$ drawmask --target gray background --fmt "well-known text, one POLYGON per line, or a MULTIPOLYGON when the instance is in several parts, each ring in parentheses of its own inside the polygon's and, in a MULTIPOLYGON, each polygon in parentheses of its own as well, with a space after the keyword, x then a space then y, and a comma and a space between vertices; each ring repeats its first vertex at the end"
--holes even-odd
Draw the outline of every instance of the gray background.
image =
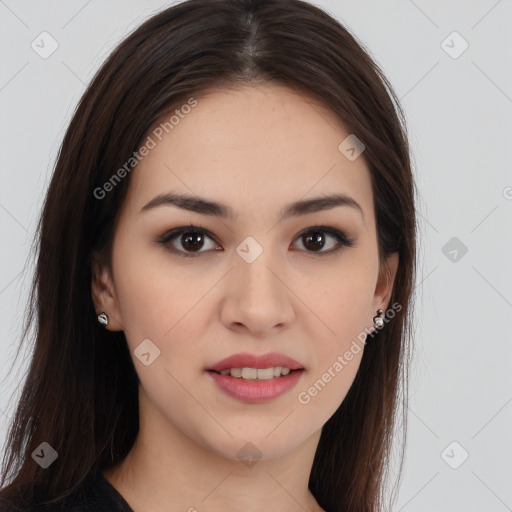
MULTIPOLYGON (((512 178, 510 157, 512 105, 512 0, 452 1, 401 0, 391 1, 324 1, 316 2, 344 23, 363 43, 391 81, 406 111, 415 173, 420 194, 420 269, 417 286, 415 354, 411 375, 409 433, 403 482, 394 512, 446 511, 489 512, 512 511, 512 443, 511 439, 512 411, 511 343, 512 293, 511 260, 512 178), (465 40, 470 46, 460 55, 465 40)), ((8 417, 12 415, 15 400, 8 401, 13 391, 19 390, 29 357, 27 353, 7 378, 17 346, 33 265, 28 258, 36 220, 64 132, 77 102, 93 74, 114 46, 148 16, 171 4, 156 0, 132 1, 28 1, 0 0, 0 107, 1 153, 0 220, 2 242, 0 252, 0 331, 1 361, 0 438, 4 441, 8 417), (44 60, 30 45, 45 30, 59 43, 56 51, 44 60)))

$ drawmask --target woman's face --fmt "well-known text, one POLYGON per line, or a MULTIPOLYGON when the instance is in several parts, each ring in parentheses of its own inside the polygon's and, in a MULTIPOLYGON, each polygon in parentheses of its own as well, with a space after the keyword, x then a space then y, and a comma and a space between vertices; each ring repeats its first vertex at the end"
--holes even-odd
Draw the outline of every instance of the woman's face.
POLYGON ((338 146, 349 135, 332 112, 318 102, 280 85, 261 85, 221 91, 211 90, 180 110, 172 122, 149 133, 154 143, 130 174, 130 186, 115 233, 111 275, 105 270, 93 284, 93 294, 97 310, 109 314, 109 329, 124 331, 140 381, 141 410, 149 418, 162 422, 168 430, 186 436, 195 443, 230 459, 240 458, 239 450, 251 441, 265 459, 283 455, 318 433, 346 396, 360 364, 365 328, 371 330, 377 308, 386 309, 398 261, 390 258, 391 283, 386 273, 379 279, 378 250, 370 175, 365 160, 338 146), (238 353, 254 357, 275 353, 278 358, 231 361, 216 367, 217 363, 238 353), (301 368, 285 376, 271 377, 277 366, 301 368), (165 195, 182 197, 180 205, 155 198, 165 195), (329 202, 324 199, 336 195, 339 199, 329 202), (219 373, 226 365, 229 375, 219 373), (201 230, 192 233, 190 225, 201 230))

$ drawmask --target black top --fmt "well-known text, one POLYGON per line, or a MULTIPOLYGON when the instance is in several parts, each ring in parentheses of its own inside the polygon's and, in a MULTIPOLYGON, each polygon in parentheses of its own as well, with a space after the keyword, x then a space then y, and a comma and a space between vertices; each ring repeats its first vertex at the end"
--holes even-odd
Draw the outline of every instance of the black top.
MULTIPOLYGON (((101 472, 95 472, 91 471, 87 476, 83 483, 73 493, 57 504, 36 506, 29 509, 21 509, 23 512, 134 512, 122 496, 110 483, 101 472)), ((0 498, 0 512, 20 512, 20 509, 7 508, 0 498)), ((334 512, 335 507, 329 507, 324 510, 334 512)))
MULTIPOLYGON (((87 476, 83 483, 70 495, 60 502, 50 505, 42 505, 26 509, 21 509, 25 512, 134 512, 121 495, 100 472, 91 472, 87 476)), ((0 500, 0 512, 10 512, 16 510, 6 507, 0 500)))

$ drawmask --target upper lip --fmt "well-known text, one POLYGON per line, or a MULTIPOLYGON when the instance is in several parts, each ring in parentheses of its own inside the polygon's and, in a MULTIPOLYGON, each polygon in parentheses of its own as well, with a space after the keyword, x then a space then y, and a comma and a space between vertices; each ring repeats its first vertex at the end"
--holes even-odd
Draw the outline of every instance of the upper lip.
POLYGON ((303 367, 299 362, 294 359, 282 354, 273 352, 261 355, 255 355, 248 353, 240 353, 232 355, 219 361, 207 369, 219 372, 226 369, 237 368, 250 368, 263 369, 273 367, 281 367, 288 368, 292 370, 303 369, 303 367))

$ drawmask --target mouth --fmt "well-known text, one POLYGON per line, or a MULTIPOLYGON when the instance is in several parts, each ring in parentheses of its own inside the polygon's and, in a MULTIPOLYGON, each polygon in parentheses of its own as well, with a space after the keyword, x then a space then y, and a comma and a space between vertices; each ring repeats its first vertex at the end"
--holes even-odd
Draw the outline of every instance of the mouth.
POLYGON ((260 403, 270 401, 284 394, 296 385, 306 369, 296 360, 282 354, 272 353, 259 356, 245 353, 246 354, 236 354, 220 361, 205 370, 219 389, 232 398, 245 403, 260 403))
POLYGON ((279 367, 259 368, 244 367, 232 368, 227 368, 220 371, 206 370, 220 375, 230 376, 237 379, 241 379, 249 381, 257 380, 261 381, 270 380, 276 378, 281 378, 295 372, 302 372, 304 368, 292 369, 285 367, 277 366, 279 367))
POLYGON ((262 380, 280 376, 282 374, 286 375, 291 371, 304 369, 303 365, 294 359, 283 354, 273 352, 268 354, 258 355, 247 353, 241 353, 230 356, 219 361, 207 369, 207 371, 223 372, 237 378, 246 378, 251 379, 260 378, 262 380), (255 369, 257 373, 255 376, 255 369))

